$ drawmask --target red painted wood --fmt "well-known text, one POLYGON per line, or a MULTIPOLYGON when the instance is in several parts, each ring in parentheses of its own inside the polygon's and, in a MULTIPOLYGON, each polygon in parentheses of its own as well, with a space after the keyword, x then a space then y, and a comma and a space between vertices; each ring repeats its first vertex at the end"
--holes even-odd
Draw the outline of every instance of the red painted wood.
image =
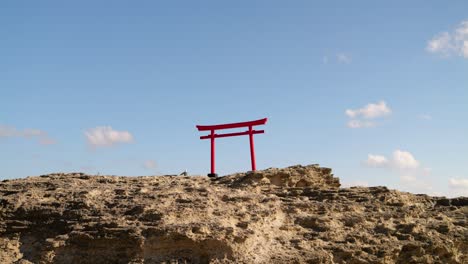
POLYGON ((254 171, 256 170, 255 155, 254 147, 253 134, 252 126, 249 126, 249 137, 250 145, 251 159, 251 163, 252 171, 254 171))
POLYGON ((266 124, 267 120, 267 117, 263 119, 255 120, 251 121, 235 123, 222 124, 216 125, 198 125, 196 126, 199 131, 213 130, 228 129, 251 126, 262 125, 266 124))
MULTIPOLYGON (((248 131, 243 132, 230 133, 222 134, 214 134, 214 138, 230 137, 235 136, 249 135, 251 133, 248 131)), ((264 130, 254 130, 253 129, 252 134, 259 134, 264 133, 264 130)), ((200 136, 200 139, 209 139, 213 136, 209 135, 205 135, 207 136, 200 136)))
POLYGON ((211 174, 215 174, 215 143, 214 130, 211 130, 211 162, 211 174))

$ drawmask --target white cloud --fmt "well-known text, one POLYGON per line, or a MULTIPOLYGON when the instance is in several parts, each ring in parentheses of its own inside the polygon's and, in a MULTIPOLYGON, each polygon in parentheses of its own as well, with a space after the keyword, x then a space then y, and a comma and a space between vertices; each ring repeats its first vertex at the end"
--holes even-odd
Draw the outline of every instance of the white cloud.
POLYGON ((347 116, 351 118, 355 118, 362 117, 368 119, 372 119, 390 115, 392 111, 391 110, 387 105, 385 101, 381 101, 375 104, 373 103, 368 104, 364 107, 359 109, 347 109, 345 112, 347 116))
POLYGON ((393 158, 392 163, 396 168, 405 169, 415 169, 419 167, 420 166, 420 162, 415 159, 413 155, 409 152, 400 150, 396 150, 393 154, 393 158))
POLYGON ((351 119, 353 120, 348 121, 347 126, 350 128, 367 128, 376 126, 377 125, 373 122, 369 121, 363 121, 355 119, 351 119))
MULTIPOLYGON (((368 154, 367 160, 363 162, 364 166, 375 168, 383 168, 394 174, 394 176, 399 178, 399 185, 398 189, 415 193, 426 193, 426 194, 439 196, 446 195, 447 197, 468 196, 468 178, 450 178, 448 182, 449 192, 442 192, 435 189, 440 186, 434 185, 429 176, 433 173, 431 167, 422 166, 421 162, 416 159, 413 154, 407 151, 399 150, 395 150, 390 158, 388 158, 383 155, 368 154)), ((343 184, 346 186, 353 186, 350 184, 343 184)))
POLYGON ((89 145, 93 147, 107 147, 112 146, 119 143, 129 143, 133 142, 133 136, 127 131, 118 131, 113 129, 109 126, 98 126, 100 127, 91 128, 84 132, 86 138, 89 145))
POLYGON ((338 61, 338 62, 346 64, 348 64, 352 62, 352 60, 351 56, 343 53, 338 53, 337 55, 336 53, 336 57, 338 61))
POLYGON ((459 196, 468 196, 468 178, 450 178, 449 181, 449 188, 450 192, 448 196, 454 197, 459 196))
MULTIPOLYGON (((393 169, 406 170, 412 170, 420 168, 420 163, 410 152, 406 151, 399 150, 394 150, 391 160, 382 155, 368 154, 368 157, 364 164, 370 167, 384 167, 393 169)), ((420 171, 427 175, 430 173, 430 168, 425 168, 420 171)))
POLYGON ((0 125, 0 137, 15 137, 20 138, 37 139, 40 145, 46 145, 55 144, 56 142, 48 136, 48 133, 42 130, 36 129, 30 129, 18 130, 17 128, 10 126, 0 125))
POLYGON ((468 189, 468 179, 458 178, 450 178, 449 181, 449 187, 455 189, 460 189, 464 188, 468 189))
POLYGON ((395 150, 390 158, 380 155, 369 154, 367 159, 364 163, 367 167, 378 168, 384 168, 398 176, 401 184, 400 189, 402 190, 420 193, 433 193, 432 186, 427 176, 431 174, 431 169, 427 167, 421 167, 421 163, 415 158, 413 154, 407 151, 399 150, 395 150))
POLYGON ((450 54, 454 49, 453 45, 452 44, 452 39, 451 35, 447 32, 443 32, 436 36, 428 42, 426 50, 432 53, 440 53, 446 56, 450 54))
POLYGON ((468 59, 468 20, 461 22, 457 28, 451 32, 443 32, 438 34, 428 41, 426 48, 427 52, 442 54, 440 55, 447 56, 454 55, 461 56, 468 59))
POLYGON ((143 163, 143 167, 147 169, 155 169, 157 165, 155 161, 153 160, 148 160, 143 163))
POLYGON ((464 41, 462 49, 462 53, 465 58, 468 58, 468 41, 464 41))
POLYGON ((365 128, 374 127, 378 124, 373 121, 369 121, 369 119, 375 119, 390 115, 392 111, 387 105, 385 101, 381 101, 376 103, 370 103, 361 108, 355 109, 346 109, 345 114, 352 119, 348 121, 347 126, 350 128, 365 128), (361 120, 366 119, 368 120, 361 120))
POLYGON ((420 178, 419 175, 409 174, 406 175, 404 174, 400 176, 400 188, 398 188, 402 190, 414 193, 423 193, 431 195, 433 195, 438 192, 435 191, 431 182, 426 178, 420 178))
POLYGON ((379 155, 368 154, 368 158, 365 163, 369 166, 372 167, 383 167, 388 166, 389 162, 387 158, 385 156, 379 155))

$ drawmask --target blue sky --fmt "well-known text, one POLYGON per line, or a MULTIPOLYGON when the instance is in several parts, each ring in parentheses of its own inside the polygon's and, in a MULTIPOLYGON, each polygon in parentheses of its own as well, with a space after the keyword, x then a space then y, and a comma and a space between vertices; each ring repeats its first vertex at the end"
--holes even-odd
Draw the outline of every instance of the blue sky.
MULTIPOLYGON (((128 175, 149 175, 178 173, 186 169, 192 174, 206 174, 209 170, 209 142, 200 140, 195 125, 235 122, 269 117, 265 134, 256 136, 257 168, 263 168, 316 163, 332 168, 345 185, 384 185, 402 190, 440 195, 468 195, 468 28, 468 3, 464 1, 351 1, 172 1, 164 3, 153 1, 4 1, 0 6, 0 178, 15 178, 61 171, 83 171, 89 173, 128 175)), ((249 170, 248 137, 222 138, 217 141, 217 173, 224 174, 249 170)))

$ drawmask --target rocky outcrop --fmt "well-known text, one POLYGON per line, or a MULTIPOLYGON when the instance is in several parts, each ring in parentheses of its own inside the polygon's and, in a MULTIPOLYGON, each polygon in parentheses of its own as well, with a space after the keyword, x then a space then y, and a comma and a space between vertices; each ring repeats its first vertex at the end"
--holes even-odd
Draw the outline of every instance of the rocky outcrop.
POLYGON ((468 263, 468 198, 447 199, 400 192, 381 187, 340 188, 339 180, 332 175, 330 169, 312 165, 237 174, 212 180, 206 177, 166 176, 143 177, 92 176, 79 173, 45 175, 14 180, 5 180, 0 183, 0 263, 468 263))

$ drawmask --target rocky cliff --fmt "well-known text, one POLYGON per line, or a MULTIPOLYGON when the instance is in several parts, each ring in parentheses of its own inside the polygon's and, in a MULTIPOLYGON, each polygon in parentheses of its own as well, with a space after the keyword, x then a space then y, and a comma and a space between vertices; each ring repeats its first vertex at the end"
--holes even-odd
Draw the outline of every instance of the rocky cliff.
POLYGON ((331 169, 310 165, 260 171, 253 173, 232 175, 213 180, 206 177, 166 176, 144 177, 93 176, 80 173, 45 175, 14 180, 5 180, 0 183, 0 263, 389 263, 468 263, 468 197, 449 199, 400 192, 381 187, 340 188, 339 180, 331 175, 331 169))

